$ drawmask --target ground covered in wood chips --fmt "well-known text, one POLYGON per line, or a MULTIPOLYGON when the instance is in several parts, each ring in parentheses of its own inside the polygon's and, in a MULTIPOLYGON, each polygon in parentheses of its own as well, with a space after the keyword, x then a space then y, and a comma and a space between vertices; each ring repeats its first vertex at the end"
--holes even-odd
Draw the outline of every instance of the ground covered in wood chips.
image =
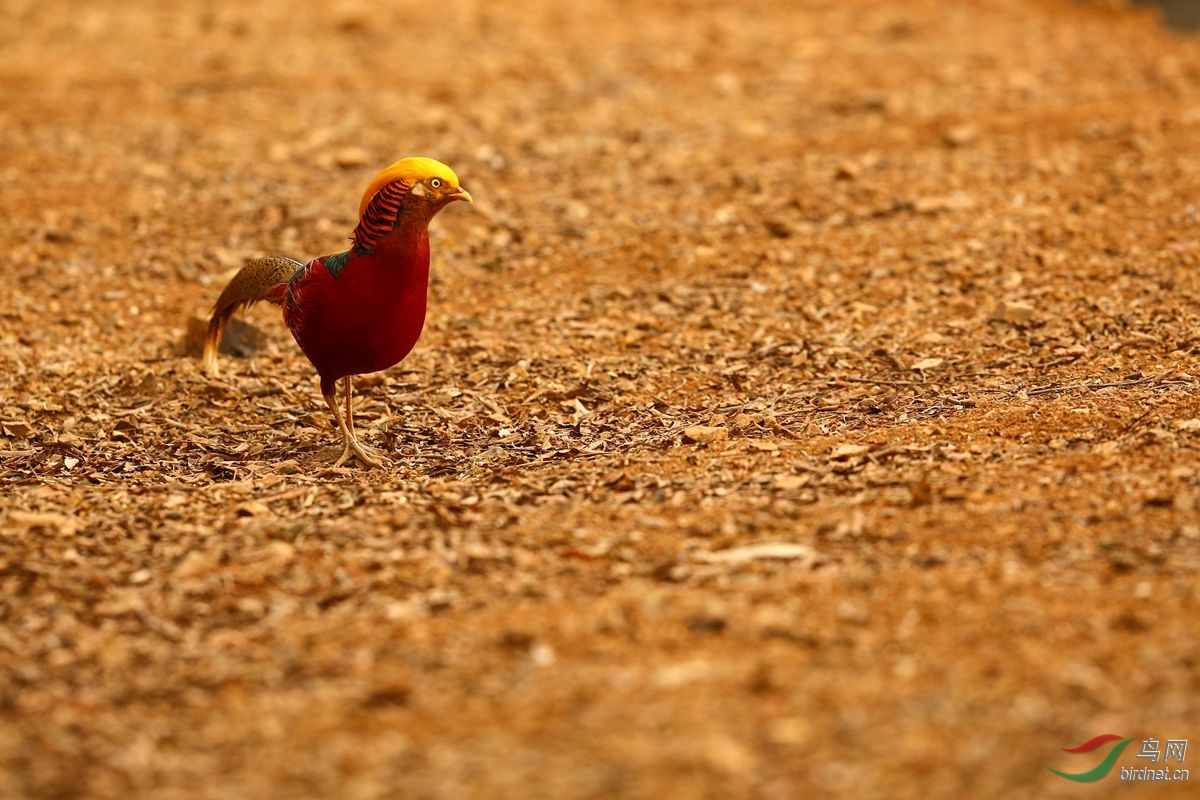
POLYGON ((1117 765, 1136 768, 1142 739, 1200 739, 1200 518, 1197 285, 1200 256, 1200 40, 1161 30, 1150 13, 1063 2, 768 0, 748 5, 682 0, 654 4, 525 2, 166 4, 15 0, 5 4, 0 32, 0 272, 0 798, 1001 797, 1182 796, 1187 784, 1122 787, 1116 772, 1084 789, 1045 770, 1086 771, 1100 758, 1061 752, 1104 732, 1136 739, 1117 765), (478 204, 448 208, 434 223, 430 319, 417 350, 396 369, 357 382, 360 436, 391 459, 386 470, 328 469, 341 447, 310 368, 271 307, 253 309, 219 380, 201 376, 193 329, 242 259, 272 253, 303 259, 344 249, 363 186, 384 164, 419 153, 451 163, 478 204))

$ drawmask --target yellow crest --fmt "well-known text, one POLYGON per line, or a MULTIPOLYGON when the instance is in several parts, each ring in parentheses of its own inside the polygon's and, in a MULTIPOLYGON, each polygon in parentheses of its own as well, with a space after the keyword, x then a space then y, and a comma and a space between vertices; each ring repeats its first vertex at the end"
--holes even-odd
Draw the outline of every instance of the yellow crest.
POLYGON ((455 173, 446 165, 434 159, 423 157, 410 157, 395 162, 377 174, 366 188, 360 203, 359 217, 362 218, 372 198, 385 186, 400 179, 410 185, 425 179, 438 178, 449 187, 459 188, 459 182, 455 173))

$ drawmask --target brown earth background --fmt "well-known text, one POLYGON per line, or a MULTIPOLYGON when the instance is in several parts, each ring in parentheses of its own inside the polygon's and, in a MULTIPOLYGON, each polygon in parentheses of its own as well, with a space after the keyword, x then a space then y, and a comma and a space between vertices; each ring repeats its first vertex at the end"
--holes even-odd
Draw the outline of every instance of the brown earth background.
POLYGON ((1069 784, 1042 766, 1082 772, 1100 759, 1060 751, 1104 732, 1135 738, 1117 765, 1136 768, 1142 739, 1188 738, 1200 757, 1200 521, 1197 282, 1200 259, 1200 40, 1159 27, 1151 11, 1043 0, 670 2, 176 3, 5 0, 0 6, 0 271, 0 798, 402 798, 1187 797, 1186 785, 1069 784), (430 319, 417 350, 398 367, 358 383, 361 436, 392 459, 387 470, 327 469, 341 449, 310 369, 272 307, 254 308, 220 380, 203 378, 188 332, 244 258, 275 253, 303 259, 344 249, 363 186, 389 161, 421 153, 450 163, 479 202, 435 219, 430 319))

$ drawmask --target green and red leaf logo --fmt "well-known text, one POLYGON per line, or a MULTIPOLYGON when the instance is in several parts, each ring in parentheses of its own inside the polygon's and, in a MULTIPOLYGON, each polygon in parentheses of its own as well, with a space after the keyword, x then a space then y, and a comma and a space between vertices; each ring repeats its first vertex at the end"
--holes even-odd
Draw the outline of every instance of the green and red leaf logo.
POLYGON ((1103 734, 1093 738, 1081 745, 1062 749, 1066 752, 1075 754, 1091 752, 1112 741, 1118 742, 1108 753, 1101 762, 1091 769, 1083 772, 1075 773, 1067 773, 1048 766, 1046 768, 1062 777, 1075 782, 1093 782, 1099 780, 1108 774, 1123 750, 1132 742, 1133 738, 1123 738, 1114 734, 1103 734))

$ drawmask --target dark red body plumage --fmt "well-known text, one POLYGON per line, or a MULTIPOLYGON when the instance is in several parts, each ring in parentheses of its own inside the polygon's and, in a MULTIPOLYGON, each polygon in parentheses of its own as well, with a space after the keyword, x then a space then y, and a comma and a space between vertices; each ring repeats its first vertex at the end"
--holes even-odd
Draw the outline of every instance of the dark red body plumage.
POLYGON ((288 284, 283 303, 284 318, 295 339, 320 375, 323 393, 328 394, 334 382, 346 376, 375 372, 391 367, 408 355, 421 335, 426 314, 430 256, 427 227, 423 224, 396 230, 382 239, 370 254, 359 254, 352 248, 341 267, 331 270, 325 257, 309 262, 288 284))

